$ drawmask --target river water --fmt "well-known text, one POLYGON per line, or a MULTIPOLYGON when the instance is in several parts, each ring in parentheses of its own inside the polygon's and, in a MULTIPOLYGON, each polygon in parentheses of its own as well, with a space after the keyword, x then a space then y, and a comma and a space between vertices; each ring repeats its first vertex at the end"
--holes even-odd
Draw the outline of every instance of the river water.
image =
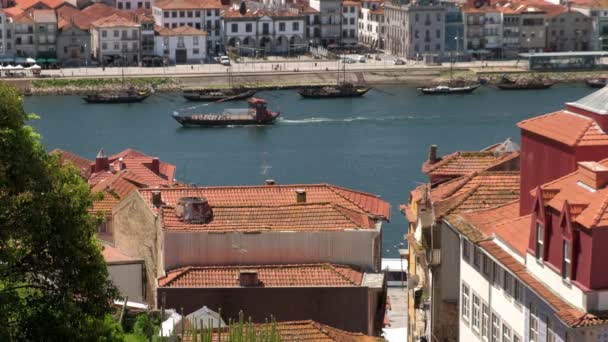
POLYGON ((26 111, 37 113, 41 118, 31 123, 41 134, 48 149, 61 148, 92 159, 102 146, 109 154, 131 147, 177 165, 176 179, 199 185, 262 184, 265 179, 273 178, 279 183, 330 183, 379 194, 392 205, 391 222, 384 225, 384 255, 394 258, 408 224, 398 209, 399 205, 408 202, 408 191, 426 179, 420 170, 430 144, 437 144, 441 155, 458 150, 477 150, 510 137, 519 142, 519 131, 515 125, 518 121, 561 108, 565 102, 575 100, 593 91, 581 85, 556 85, 552 89, 537 91, 500 91, 485 87, 470 95, 444 96, 421 96, 413 88, 398 86, 383 86, 371 91, 364 98, 316 100, 303 99, 293 90, 262 92, 259 96, 268 99, 270 109, 282 111, 282 117, 275 126, 196 129, 182 128, 171 117, 171 112, 217 112, 227 108, 246 107, 245 102, 204 105, 185 101, 178 95, 154 95, 141 104, 111 105, 88 105, 78 96, 51 96, 27 97, 25 101, 26 111), (197 109, 186 109, 197 104, 197 109))

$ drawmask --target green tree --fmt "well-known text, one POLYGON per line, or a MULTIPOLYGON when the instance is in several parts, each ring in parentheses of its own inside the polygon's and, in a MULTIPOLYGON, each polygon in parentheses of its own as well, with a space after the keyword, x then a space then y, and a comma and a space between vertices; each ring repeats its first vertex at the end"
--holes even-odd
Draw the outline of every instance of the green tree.
POLYGON ((110 303, 118 294, 107 278, 107 271, 95 237, 95 227, 98 220, 87 212, 93 201, 89 188, 74 167, 61 167, 57 156, 48 155, 37 134, 26 122, 34 116, 25 113, 21 97, 13 87, 0 81, 0 341, 35 340, 97 340, 106 315, 110 310, 110 303))

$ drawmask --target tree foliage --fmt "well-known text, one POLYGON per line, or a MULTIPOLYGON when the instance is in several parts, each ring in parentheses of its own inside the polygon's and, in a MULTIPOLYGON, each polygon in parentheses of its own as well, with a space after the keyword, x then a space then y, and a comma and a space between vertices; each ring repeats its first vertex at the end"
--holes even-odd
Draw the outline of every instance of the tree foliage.
POLYGON ((22 100, 14 88, 0 81, 0 340, 96 340, 110 307, 111 300, 117 296, 116 290, 107 279, 107 270, 94 236, 97 220, 88 213, 93 200, 88 187, 74 167, 61 167, 57 156, 48 155, 37 134, 26 122, 33 117, 25 113, 22 100))

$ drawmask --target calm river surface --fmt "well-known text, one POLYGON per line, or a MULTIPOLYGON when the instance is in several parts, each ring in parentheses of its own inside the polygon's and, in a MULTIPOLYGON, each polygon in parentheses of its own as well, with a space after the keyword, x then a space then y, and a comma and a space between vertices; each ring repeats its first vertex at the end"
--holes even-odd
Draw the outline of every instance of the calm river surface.
MULTIPOLYGON (((262 184, 265 179, 273 178, 279 183, 330 183, 379 194, 393 205, 391 223, 384 225, 384 255, 393 257, 398 255, 397 249, 408 224, 398 210, 399 204, 407 202, 409 190, 426 179, 419 169, 426 158, 429 144, 438 144, 441 155, 458 150, 477 150, 510 137, 518 142, 520 133, 515 125, 520 120, 559 109, 565 102, 575 100, 593 91, 581 85, 558 85, 549 90, 504 92, 485 87, 470 95, 444 96, 420 96, 413 88, 398 86, 383 86, 358 99, 304 100, 294 91, 276 91, 259 93, 270 102, 269 108, 282 111, 282 118, 275 126, 198 129, 183 129, 171 117, 171 112, 199 104, 187 102, 178 95, 154 95, 141 104, 115 105, 88 105, 78 96, 52 96, 26 97, 26 109, 41 116, 32 124, 41 134, 49 150, 58 147, 92 159, 101 146, 110 154, 131 147, 177 165, 176 179, 200 185, 262 184)), ((228 108, 245 107, 244 101, 198 107, 197 112, 213 112, 228 108)))

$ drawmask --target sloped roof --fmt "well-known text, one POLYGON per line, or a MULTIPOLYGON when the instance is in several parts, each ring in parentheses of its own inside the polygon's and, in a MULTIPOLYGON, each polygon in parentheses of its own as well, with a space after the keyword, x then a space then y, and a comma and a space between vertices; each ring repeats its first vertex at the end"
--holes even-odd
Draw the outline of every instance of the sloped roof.
POLYGON ((161 36, 205 36, 209 34, 205 31, 202 31, 191 27, 187 25, 174 28, 170 28, 158 26, 155 27, 156 32, 161 36))
POLYGON ((66 4, 65 0, 15 0, 15 7, 17 7, 24 10, 28 9, 40 3, 47 7, 51 9, 55 9, 62 6, 62 5, 66 4))
POLYGON ((331 231, 351 229, 369 229, 374 228, 375 224, 366 214, 349 210, 336 205, 328 204, 297 204, 284 206, 265 206, 237 207, 213 206, 213 220, 207 224, 198 224, 181 221, 177 218, 174 207, 163 207, 163 226, 165 230, 175 230, 182 231, 186 230, 205 231, 256 231, 267 230, 290 231, 331 231))
POLYGON ((242 18, 257 18, 265 16, 272 17, 296 17, 304 15, 294 8, 292 9, 289 8, 271 9, 264 8, 248 9, 244 16, 240 12, 238 8, 230 8, 224 12, 223 17, 231 19, 242 18))
POLYGON ((510 140, 508 138, 505 142, 493 145, 481 151, 459 151, 446 156, 441 157, 440 160, 431 165, 428 160, 423 163, 422 171, 430 176, 454 176, 465 175, 477 171, 481 171, 495 167, 519 157, 519 147, 510 140))
POLYGON ((514 250, 518 254, 523 257, 526 255, 527 251, 532 220, 531 215, 526 215, 510 220, 504 220, 496 225, 494 232, 500 239, 514 250))
POLYGON ((550 139, 572 147, 579 146, 599 146, 608 145, 608 136, 595 121, 590 118, 564 110, 559 111, 536 117, 522 121, 517 124, 521 129, 550 139))
POLYGON ((240 266, 192 266, 181 268, 168 272, 166 276, 158 279, 159 287, 217 288, 239 287, 239 271, 257 271, 260 287, 347 287, 360 286, 363 277, 362 273, 350 267, 346 266, 327 264, 300 264, 296 265, 274 265, 240 266))
POLYGON ((118 14, 114 13, 107 17, 100 18, 92 23, 91 25, 97 27, 136 27, 140 26, 138 23, 132 20, 118 14))
MULTIPOLYGON (((230 206, 284 206, 296 204, 296 190, 302 189, 306 192, 306 203, 330 203, 352 211, 365 213, 371 216, 386 220, 390 220, 390 204, 375 195, 327 184, 305 184, 301 185, 274 185, 252 186, 227 186, 184 188, 179 187, 154 189, 160 191, 163 203, 168 206, 175 206, 178 199, 184 197, 203 197, 207 199, 211 207, 230 206)), ((152 189, 140 189, 139 191, 150 207, 156 209, 151 203, 152 189)))
POLYGON ((601 115, 608 115, 608 88, 602 88, 576 101, 567 103, 567 105, 575 107, 595 113, 601 115))
POLYGON ((60 155, 60 162, 63 164, 70 163, 79 169, 83 178, 87 179, 91 172, 90 166, 92 161, 81 157, 77 155, 57 148, 51 151, 50 154, 55 155, 60 155))
POLYGON ((126 263, 141 262, 141 259, 134 258, 127 255, 122 252, 116 248, 108 245, 102 245, 102 255, 104 259, 107 264, 119 264, 126 263))
POLYGON ((164 10, 195 9, 219 9, 224 8, 220 0, 161 0, 156 2, 153 6, 164 10))
POLYGON ((34 21, 40 23, 56 23, 57 21, 57 17, 54 10, 33 10, 32 12, 34 21))
MULTIPOLYGON (((570 206, 573 221, 589 229, 602 227, 608 227, 608 187, 592 190, 587 187, 580 184, 580 169, 574 172, 556 180, 541 186, 542 195, 546 205, 551 207, 561 212, 566 201, 570 206)), ((598 163, 604 167, 608 167, 608 158, 598 163)))

